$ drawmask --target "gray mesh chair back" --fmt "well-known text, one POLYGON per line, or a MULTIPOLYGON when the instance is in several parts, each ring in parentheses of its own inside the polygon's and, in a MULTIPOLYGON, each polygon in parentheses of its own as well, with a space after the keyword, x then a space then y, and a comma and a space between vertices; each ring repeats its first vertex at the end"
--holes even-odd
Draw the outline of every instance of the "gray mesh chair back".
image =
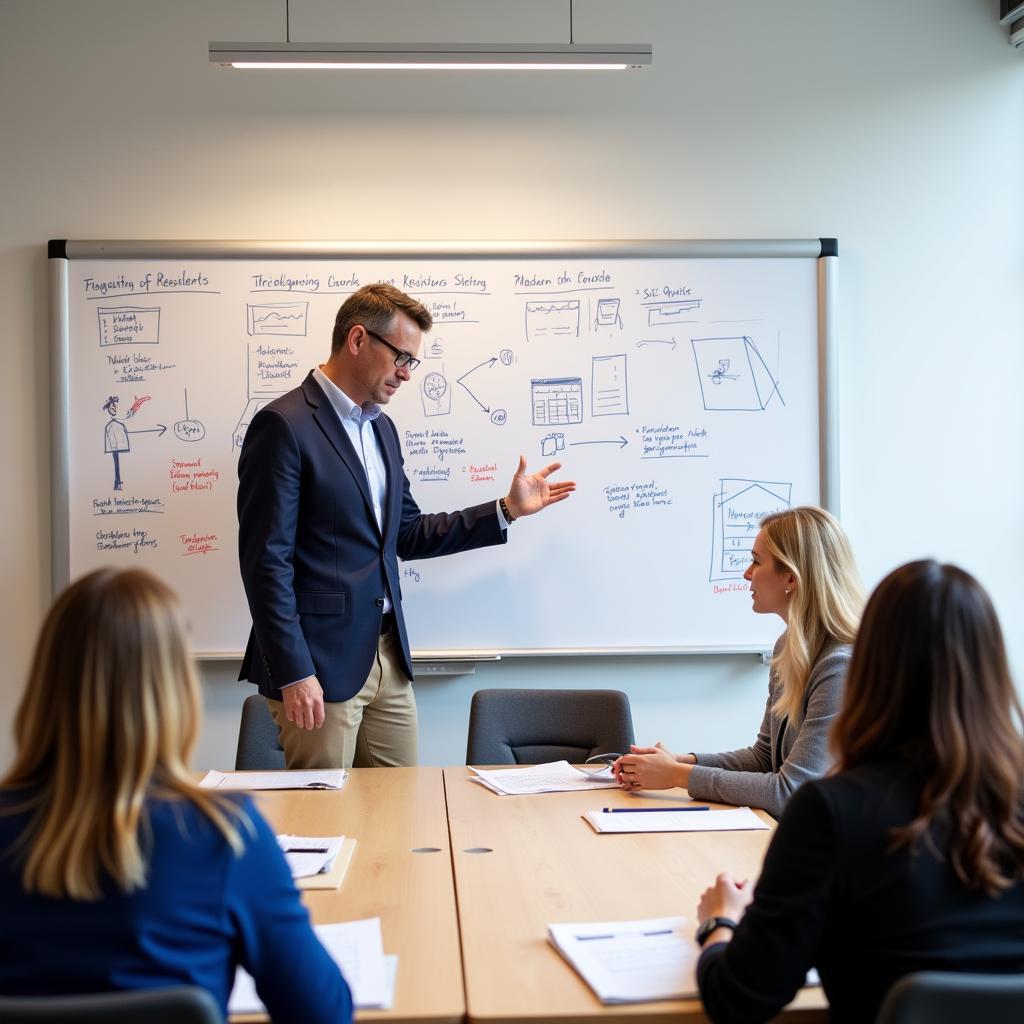
POLYGON ((1024 974, 999 975, 925 971, 909 974, 899 980, 888 990, 875 1024, 982 1024, 1020 1024, 1024 1019, 1024 974))
POLYGON ((470 711, 466 763, 476 765, 535 764, 563 760, 579 764, 598 753, 626 753, 634 738, 629 702, 625 692, 610 690, 488 689, 474 693, 470 711))
POLYGON ((245 698, 242 709, 235 765, 235 770, 272 770, 285 768, 285 755, 280 745, 278 729, 262 695, 256 694, 245 698))
POLYGON ((67 996, 0 997, 0 1020, 5 1024, 224 1024, 222 1013, 212 995, 204 989, 190 986, 67 996))

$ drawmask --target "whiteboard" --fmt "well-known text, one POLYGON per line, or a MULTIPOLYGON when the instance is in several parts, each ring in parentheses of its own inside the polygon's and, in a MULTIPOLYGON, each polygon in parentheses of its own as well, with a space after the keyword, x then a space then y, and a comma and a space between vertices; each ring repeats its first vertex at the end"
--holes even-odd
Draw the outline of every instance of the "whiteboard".
POLYGON ((417 371, 386 409, 398 428, 413 494, 424 511, 452 510, 501 496, 522 452, 532 470, 557 459, 578 490, 569 500, 511 526, 508 545, 401 565, 403 603, 416 658, 445 659, 526 654, 762 650, 771 647, 780 623, 752 613, 744 572, 758 521, 766 513, 800 503, 835 505, 835 413, 830 385, 836 263, 834 240, 664 242, 409 246, 175 242, 50 242, 54 332, 54 542, 56 586, 100 565, 144 566, 168 580, 184 599, 196 651, 203 657, 239 657, 251 625, 238 573, 235 507, 238 451, 253 415, 327 358, 336 309, 358 286, 388 280, 423 302, 435 316, 417 371))

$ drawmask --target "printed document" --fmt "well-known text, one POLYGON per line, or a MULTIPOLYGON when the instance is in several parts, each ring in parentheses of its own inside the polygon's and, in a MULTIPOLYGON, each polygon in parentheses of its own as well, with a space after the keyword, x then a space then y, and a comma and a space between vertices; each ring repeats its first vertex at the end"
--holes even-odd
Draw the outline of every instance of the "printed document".
POLYGON ((709 832, 747 830, 766 830, 771 828, 748 807, 725 810, 685 810, 673 811, 669 809, 650 811, 639 809, 635 811, 624 810, 615 812, 589 811, 582 815, 597 833, 709 832))
POLYGON ((549 925, 549 940, 584 979, 602 1003, 610 1004, 693 997, 697 994, 695 966, 700 952, 684 917, 668 917, 643 920, 549 925))
POLYGON ((575 767, 564 761, 506 769, 469 769, 476 774, 470 781, 480 783, 500 795, 522 795, 555 792, 575 792, 606 788, 617 788, 618 784, 612 776, 609 765, 593 771, 575 767))
MULTIPOLYGON (((393 1005, 398 956, 385 957, 383 952, 379 917, 357 921, 317 925, 314 929, 323 946, 338 965, 351 989, 355 1006, 361 1009, 388 1009, 393 1005)), ((228 1005, 228 1015, 266 1012, 257 994, 253 978, 239 966, 228 1005)))
POLYGON ((199 783, 200 787, 227 790, 321 789, 337 790, 343 787, 347 778, 347 772, 343 769, 317 769, 313 770, 283 770, 259 772, 232 772, 226 773, 210 769, 199 783))
POLYGON ((288 834, 276 835, 278 843, 283 851, 294 880, 328 872, 332 866, 344 843, 345 836, 322 837, 300 836, 288 834))

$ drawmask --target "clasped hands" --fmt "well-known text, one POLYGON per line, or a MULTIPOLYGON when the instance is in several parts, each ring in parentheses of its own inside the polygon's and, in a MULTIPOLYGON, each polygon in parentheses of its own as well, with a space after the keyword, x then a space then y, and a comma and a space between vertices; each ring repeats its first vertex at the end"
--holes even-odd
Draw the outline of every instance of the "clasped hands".
POLYGON ((611 766, 613 775, 622 788, 630 790, 651 789, 662 789, 676 787, 686 787, 690 772, 695 760, 692 755, 675 755, 659 741, 654 746, 646 747, 631 745, 630 752, 617 759, 611 766))

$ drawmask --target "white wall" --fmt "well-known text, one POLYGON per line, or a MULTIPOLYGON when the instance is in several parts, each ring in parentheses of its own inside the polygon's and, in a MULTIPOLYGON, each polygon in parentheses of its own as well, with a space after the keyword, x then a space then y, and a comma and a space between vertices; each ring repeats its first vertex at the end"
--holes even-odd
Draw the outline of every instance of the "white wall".
MULTIPOLYGON (((209 39, 283 38, 283 0, 5 0, 0 6, 0 306, 3 310, 0 432, 6 437, 1 546, 6 595, 0 634, 8 672, 0 686, 0 716, 12 714, 49 589, 49 381, 45 244, 48 238, 466 239, 838 236, 840 243, 842 514, 870 584, 900 561, 927 554, 959 561, 989 586, 1007 629, 1017 678, 1024 679, 1024 597, 1021 589, 1024 405, 1017 397, 1024 371, 1024 56, 1009 49, 994 0, 729 0, 576 0, 576 39, 654 42, 655 66, 635 75, 440 77, 229 72, 207 65, 209 39)), ((629 691, 639 736, 705 748, 748 741, 762 711, 765 671, 752 658, 532 660, 483 666, 473 678, 424 682, 419 689, 425 763, 462 760, 469 693, 482 685, 612 685, 629 691)), ((199 766, 231 764, 241 687, 232 683, 233 665, 206 665, 208 718, 199 766)), ((2 733, 0 767, 10 759, 10 738, 2 733)))

